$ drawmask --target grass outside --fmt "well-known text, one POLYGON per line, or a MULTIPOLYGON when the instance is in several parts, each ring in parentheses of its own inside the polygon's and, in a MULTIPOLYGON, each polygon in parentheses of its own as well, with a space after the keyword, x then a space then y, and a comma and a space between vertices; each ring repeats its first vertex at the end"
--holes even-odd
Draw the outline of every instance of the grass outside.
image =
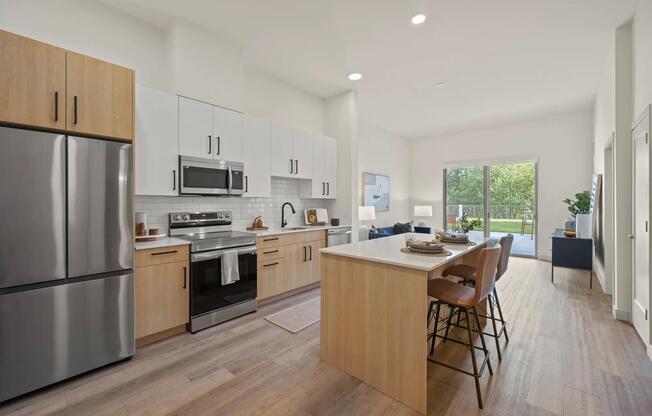
MULTIPOLYGON (((490 221, 490 228, 491 232, 502 232, 507 233, 520 234, 521 230, 521 219, 496 219, 492 218, 490 221)), ((528 224, 525 228, 525 234, 532 234, 534 226, 532 224, 528 224)), ((456 224, 448 224, 448 229, 454 229, 456 226, 456 224)), ((482 231, 483 228, 480 228, 475 231, 482 231)))

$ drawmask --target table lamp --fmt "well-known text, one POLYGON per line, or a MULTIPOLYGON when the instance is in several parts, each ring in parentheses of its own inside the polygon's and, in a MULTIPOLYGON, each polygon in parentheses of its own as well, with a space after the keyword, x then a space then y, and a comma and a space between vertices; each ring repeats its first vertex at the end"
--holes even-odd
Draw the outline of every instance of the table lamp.
POLYGON ((374 206, 359 206, 358 213, 360 223, 359 234, 359 239, 360 241, 364 240, 368 240, 369 232, 369 227, 363 222, 375 220, 375 210, 374 206))
MULTIPOLYGON (((415 205, 414 208, 414 217, 432 217, 432 206, 415 205)), ((425 227, 427 226, 427 222, 423 219, 422 219, 418 221, 418 226, 425 227)))

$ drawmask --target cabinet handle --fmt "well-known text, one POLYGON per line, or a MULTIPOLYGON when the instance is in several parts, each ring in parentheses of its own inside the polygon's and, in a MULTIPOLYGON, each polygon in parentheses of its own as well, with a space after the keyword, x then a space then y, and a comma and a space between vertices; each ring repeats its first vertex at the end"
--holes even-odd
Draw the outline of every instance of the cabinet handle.
POLYGON ((248 193, 248 177, 249 176, 245 175, 245 191, 243 192, 248 193))
POLYGON ((278 250, 272 250, 270 251, 266 251, 262 253, 264 254, 270 254, 277 253, 280 251, 278 250))
POLYGON ((307 260, 307 247, 305 246, 303 247, 304 251, 304 256, 303 261, 306 262, 307 260))
POLYGON ((187 287, 187 269, 184 265, 183 270, 183 288, 186 289, 187 287))
POLYGON ((277 237, 274 238, 264 239, 263 241, 267 242, 270 241, 275 241, 280 239, 277 237))
POLYGON ((275 263, 265 264, 264 263, 263 267, 267 267, 274 266, 280 264, 277 262, 273 262, 275 263))
POLYGON ((296 165, 295 166, 295 174, 298 174, 299 172, 299 160, 295 160, 296 165))
POLYGON ((74 124, 76 125, 78 122, 78 97, 75 95, 73 99, 73 107, 74 111, 73 112, 74 116, 73 123, 74 124))
POLYGON ((173 185, 172 190, 176 190, 176 170, 173 169, 172 171, 173 175, 173 185))
POLYGON ((325 182, 322 182, 322 195, 323 197, 326 193, 326 186, 325 182))
POLYGON ((310 244, 309 249, 309 259, 311 262, 313 258, 312 253, 312 247, 310 244))
POLYGON ((54 121, 57 122, 58 122, 58 107, 59 95, 58 91, 55 91, 54 98, 54 121))
POLYGON ((208 135, 208 154, 211 154, 212 152, 212 136, 210 135, 208 135))
POLYGON ((221 143, 220 137, 218 135, 217 140, 217 155, 220 155, 221 149, 220 151, 221 147, 220 145, 221 143))
POLYGON ((293 171, 294 166, 293 159, 290 159, 290 174, 291 174, 295 173, 293 171))
POLYGON ((326 195, 330 195, 330 183, 328 182, 326 183, 327 187, 327 190, 326 195))
POLYGON ((178 250, 175 250, 171 251, 167 251, 163 252, 151 253, 152 256, 164 255, 169 254, 173 254, 178 252, 178 250))

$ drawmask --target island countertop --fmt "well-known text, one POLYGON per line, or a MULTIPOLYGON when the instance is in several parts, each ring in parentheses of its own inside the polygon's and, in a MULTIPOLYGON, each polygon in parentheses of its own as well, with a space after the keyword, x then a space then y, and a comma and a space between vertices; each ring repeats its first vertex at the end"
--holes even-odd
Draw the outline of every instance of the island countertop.
POLYGON ((486 243, 491 239, 481 238, 469 238, 476 245, 445 244, 445 249, 453 253, 448 256, 432 256, 403 253, 400 248, 405 247, 406 236, 420 240, 427 241, 436 238, 433 234, 408 233, 358 242, 321 249, 320 252, 324 254, 340 256, 386 264, 424 271, 431 271, 455 260, 465 255, 479 245, 486 243))

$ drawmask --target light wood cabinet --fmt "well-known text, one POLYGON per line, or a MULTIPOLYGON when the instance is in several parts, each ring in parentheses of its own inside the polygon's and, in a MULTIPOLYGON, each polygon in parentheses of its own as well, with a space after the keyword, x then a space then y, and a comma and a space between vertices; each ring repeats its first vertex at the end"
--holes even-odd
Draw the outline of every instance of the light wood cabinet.
POLYGON ((320 282, 320 256, 319 249, 326 246, 326 231, 320 230, 295 233, 285 235, 264 237, 258 238, 258 299, 262 300, 320 282))
POLYGON ((67 84, 66 103, 66 129, 73 132, 132 140, 134 135, 134 71, 123 67, 69 51, 66 54, 66 80, 67 84))
POLYGON ((178 195, 178 99, 177 95, 138 85, 136 89, 136 134, 137 146, 135 154, 135 187, 137 195, 165 195, 174 196, 178 195))
POLYGON ((66 74, 66 51, 56 47, 8 32, 0 30, 0 121, 48 128, 65 129, 66 74))
POLYGON ((189 322, 189 259, 187 246, 176 246, 147 250, 136 251, 135 293, 135 331, 137 345, 143 345, 163 337, 171 331, 182 332, 185 324, 189 322))

